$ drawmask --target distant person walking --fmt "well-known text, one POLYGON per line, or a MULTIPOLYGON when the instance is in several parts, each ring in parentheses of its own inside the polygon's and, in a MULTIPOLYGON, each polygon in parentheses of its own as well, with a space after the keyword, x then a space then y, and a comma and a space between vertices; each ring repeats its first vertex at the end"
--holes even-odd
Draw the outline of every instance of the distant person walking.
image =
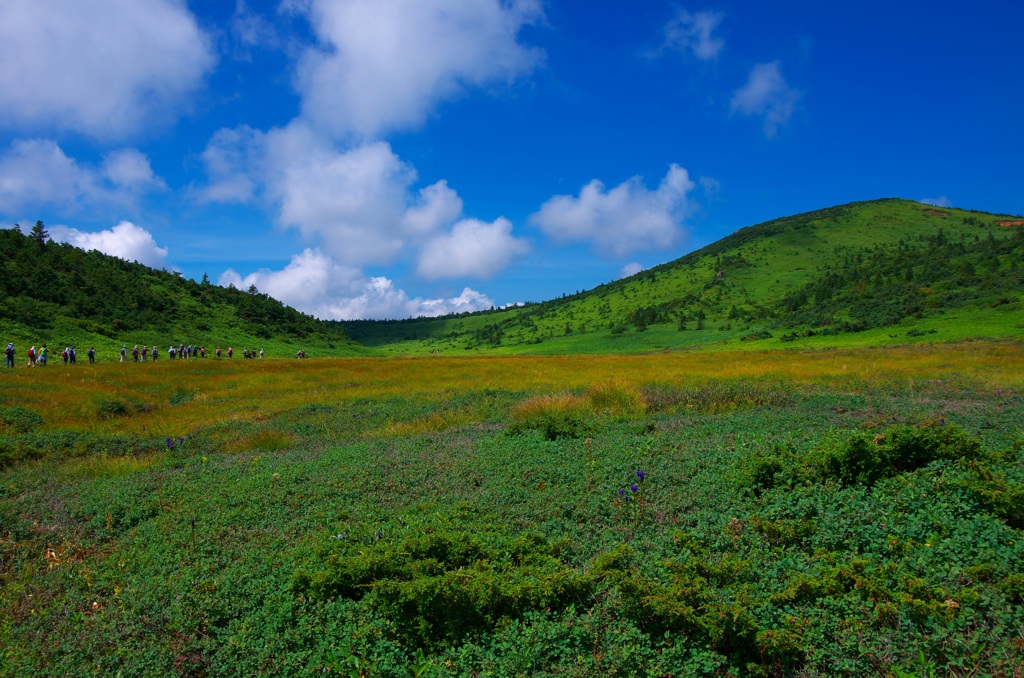
POLYGON ((68 358, 71 365, 76 364, 77 355, 76 348, 73 344, 68 350, 68 358))
POLYGON ((35 347, 33 346, 28 349, 27 355, 28 360, 27 367, 34 367, 36 362, 36 356, 35 347))
POLYGON ((48 356, 48 349, 46 345, 43 345, 40 350, 38 361, 38 364, 43 367, 47 366, 48 356))
POLYGON ((94 347, 90 347, 87 353, 89 361, 89 364, 95 364, 95 351, 94 347))
POLYGON ((124 362, 126 360, 127 356, 127 350, 126 345, 123 345, 121 350, 120 351, 120 362, 124 362))
POLYGON ((264 357, 264 350, 261 348, 259 351, 259 358, 261 361, 264 357))
POLYGON ((5 352, 5 367, 14 368, 15 352, 15 347, 12 341, 7 346, 5 352))
POLYGON ((227 350, 227 356, 230 358, 234 357, 233 356, 233 351, 232 347, 229 346, 227 350))

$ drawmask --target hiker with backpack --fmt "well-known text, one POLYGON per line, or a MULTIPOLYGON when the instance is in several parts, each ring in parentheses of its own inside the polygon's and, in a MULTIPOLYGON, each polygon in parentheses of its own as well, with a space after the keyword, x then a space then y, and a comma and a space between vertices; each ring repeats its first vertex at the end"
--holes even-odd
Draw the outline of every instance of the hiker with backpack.
POLYGON ((5 367, 14 368, 15 352, 15 348, 13 342, 10 342, 7 346, 5 352, 5 367))

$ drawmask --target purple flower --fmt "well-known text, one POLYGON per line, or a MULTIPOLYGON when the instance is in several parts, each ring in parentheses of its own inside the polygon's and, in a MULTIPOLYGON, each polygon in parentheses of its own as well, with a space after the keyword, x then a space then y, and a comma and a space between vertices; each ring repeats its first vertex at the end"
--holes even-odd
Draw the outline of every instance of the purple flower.
POLYGON ((618 492, 620 495, 621 496, 625 495, 625 490, 620 488, 618 491, 618 492))
POLYGON ((178 437, 178 441, 179 443, 183 443, 184 442, 184 438, 182 437, 178 437))
POLYGON ((632 498, 628 495, 627 494, 624 498, 626 502, 630 501, 631 499, 632 498))
POLYGON ((639 490, 639 486, 634 484, 630 486, 631 491, 636 492, 640 491, 639 490))
POLYGON ((645 479, 645 475, 643 471, 637 471, 636 475, 641 481, 645 479))

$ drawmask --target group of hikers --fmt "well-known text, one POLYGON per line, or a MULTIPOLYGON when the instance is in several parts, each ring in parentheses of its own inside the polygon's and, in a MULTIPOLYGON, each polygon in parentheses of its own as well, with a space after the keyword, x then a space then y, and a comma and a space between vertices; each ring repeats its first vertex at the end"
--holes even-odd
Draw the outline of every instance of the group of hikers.
MULTIPOLYGON (((151 348, 145 345, 140 349, 138 345, 134 345, 130 352, 125 344, 120 350, 120 363, 130 360, 135 362, 151 360, 155 361, 159 359, 159 351, 155 345, 151 348)), ((207 352, 206 347, 198 347, 191 345, 171 345, 167 350, 169 360, 193 358, 197 357, 206 358, 207 352)), ((257 353, 256 349, 243 349, 243 355, 244 359, 263 359, 264 355, 262 348, 257 353)), ((228 346, 226 352, 227 358, 232 358, 234 353, 233 348, 228 346)), ((222 357, 222 348, 217 347, 214 354, 218 359, 222 357)))
MULTIPOLYGON (((27 366, 31 367, 38 366, 47 366, 49 359, 49 348, 44 344, 38 349, 34 346, 30 347, 27 353, 28 361, 27 366)), ((64 348, 60 354, 64 364, 77 364, 77 348, 73 345, 64 348)), ((5 350, 5 367, 13 368, 15 365, 15 358, 16 352, 14 342, 9 342, 5 350)), ((91 346, 87 353, 90 363, 95 363, 95 349, 91 346)))
MULTIPOLYGON (((130 351, 125 343, 120 350, 120 362, 158 360, 160 352, 155 345, 151 347, 134 345, 130 351)), ((207 348, 190 345, 171 345, 166 352, 170 360, 200 357, 207 358, 207 348)), ((45 344, 38 349, 34 345, 28 349, 28 367, 46 366, 49 359, 49 350, 45 344)), ((60 354, 64 364, 77 364, 77 348, 73 345, 64 349, 60 354)), ((5 367, 14 368, 16 352, 14 342, 9 342, 5 351, 5 367)), ((247 349, 242 354, 244 359, 264 359, 264 349, 247 349)), ((224 353, 218 346, 213 353, 218 359, 225 355, 231 359, 234 354, 233 347, 228 347, 224 353)), ((89 364, 96 363, 96 352, 94 347, 90 347, 87 352, 89 364)), ((295 357, 306 358, 306 352, 300 349, 295 357)))

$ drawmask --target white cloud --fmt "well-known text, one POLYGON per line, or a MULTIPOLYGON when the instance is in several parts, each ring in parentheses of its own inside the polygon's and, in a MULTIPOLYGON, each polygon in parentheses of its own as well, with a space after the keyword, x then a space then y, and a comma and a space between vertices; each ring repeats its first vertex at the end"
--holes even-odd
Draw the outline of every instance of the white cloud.
POLYGON ((657 189, 652 191, 645 187, 640 177, 633 177, 607 192, 600 180, 594 180, 584 186, 578 197, 563 195, 553 197, 543 204, 538 212, 530 217, 530 221, 555 240, 566 242, 590 241, 599 253, 618 258, 638 250, 666 250, 676 245, 682 237, 683 220, 693 210, 686 196, 695 186, 684 168, 673 164, 657 189))
POLYGON ((269 136, 268 197, 280 207, 279 221, 282 225, 296 228, 308 239, 317 241, 333 256, 345 264, 391 263, 400 253, 404 244, 403 220, 409 187, 416 177, 414 169, 399 159, 385 142, 369 143, 341 153, 296 125, 283 130, 274 130, 269 136))
POLYGON ((407 232, 417 234, 429 234, 456 221, 462 213, 463 202, 454 190, 448 187, 447 182, 443 180, 422 189, 418 203, 411 206, 406 210, 403 216, 403 226, 407 232))
POLYGON ((781 73, 778 61, 768 63, 757 64, 750 74, 746 83, 734 92, 730 106, 733 113, 739 112, 745 115, 764 115, 764 132, 767 138, 775 137, 779 127, 785 124, 791 117, 802 94, 788 85, 781 73))
POLYGON ((201 201, 214 202, 248 202, 256 199, 262 179, 262 167, 266 165, 265 133, 247 126, 242 126, 234 129, 221 129, 214 134, 201 156, 210 180, 208 184, 197 191, 197 196, 201 201))
POLYGON ((307 50, 299 62, 297 86, 303 98, 303 115, 315 126, 334 135, 372 137, 388 131, 418 126, 439 102, 452 98, 467 88, 511 80, 538 65, 542 56, 539 50, 526 47, 516 42, 520 28, 541 18, 540 0, 311 0, 295 5, 307 12, 321 46, 307 50))
POLYGON ((147 156, 133 149, 123 149, 107 155, 101 167, 83 166, 65 154, 55 142, 43 139, 15 140, 9 150, 0 156, 0 211, 13 212, 40 204, 48 204, 72 214, 84 207, 130 207, 146 192, 166 189, 163 181, 154 175, 147 156))
POLYGON ((487 279, 508 266, 515 257, 526 254, 530 249, 527 243, 512 236, 512 224, 506 219, 500 218, 490 224, 474 219, 466 219, 455 224, 449 233, 438 235, 425 244, 420 253, 417 273, 425 279, 454 278, 466 276, 487 279))
POLYGON ((921 199, 919 202, 929 205, 939 207, 949 208, 953 206, 952 201, 947 197, 943 195, 938 197, 921 199))
POLYGON ((129 261, 136 261, 151 267, 159 268, 164 266, 168 252, 167 248, 159 247, 150 232, 128 221, 122 221, 111 229, 97 232, 86 232, 65 226, 53 226, 48 228, 51 238, 56 241, 63 242, 88 250, 96 250, 129 261))
POLYGON ((367 277, 357 269, 340 265, 318 249, 306 249, 280 271, 263 269, 243 277, 231 269, 220 275, 218 283, 224 286, 231 284, 240 289, 247 289, 251 285, 289 305, 323 319, 379 319, 430 316, 487 309, 494 305, 489 297, 466 287, 459 296, 446 299, 411 298, 405 291, 396 287, 390 279, 383 277, 367 277))
POLYGON ((641 264, 634 262, 624 265, 620 271, 619 278, 627 278, 640 272, 645 269, 641 264))
POLYGON ((343 150, 298 122, 265 134, 248 128, 218 131, 203 154, 212 183, 199 192, 207 199, 224 201, 261 199, 279 207, 278 223, 298 230, 342 265, 390 264, 404 253, 419 259, 418 272, 428 279, 468 276, 491 277, 526 251, 526 244, 512 236, 512 224, 502 217, 490 224, 475 220, 458 221, 463 209, 462 198, 442 180, 423 188, 414 196, 411 187, 416 179, 416 170, 399 159, 386 142, 372 142, 343 150))
POLYGON ((679 9, 676 15, 664 28, 666 46, 685 52, 690 51, 698 58, 706 61, 716 59, 724 46, 724 40, 712 36, 712 32, 716 29, 723 18, 722 14, 718 12, 706 11, 691 13, 683 9, 679 9))
POLYGON ((208 37, 204 35, 181 0, 33 0, 0 2, 0 42, 5 52, 0 64, 0 124, 31 129, 57 129, 77 131, 102 138, 118 138, 159 122, 166 122, 189 105, 189 97, 215 62, 208 37))

